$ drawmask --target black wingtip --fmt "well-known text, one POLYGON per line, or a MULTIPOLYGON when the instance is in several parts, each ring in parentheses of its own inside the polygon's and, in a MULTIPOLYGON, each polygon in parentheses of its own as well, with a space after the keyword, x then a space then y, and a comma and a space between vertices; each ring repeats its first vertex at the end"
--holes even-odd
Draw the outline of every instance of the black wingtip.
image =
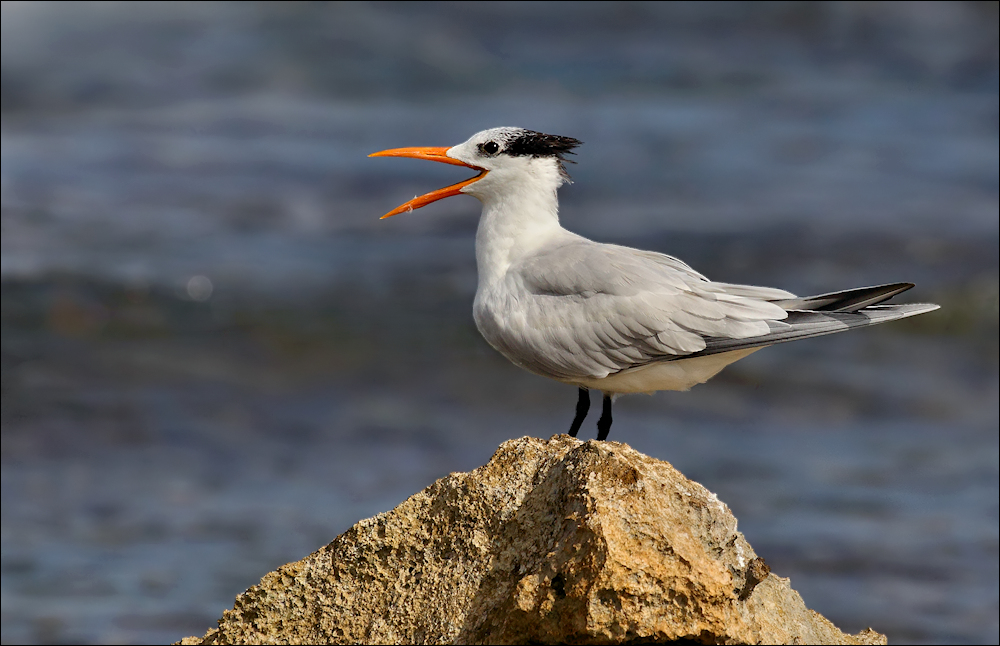
POLYGON ((853 289, 801 298, 787 301, 776 301, 780 305, 788 309, 831 312, 855 312, 863 308, 881 303, 914 287, 914 283, 894 283, 853 289))

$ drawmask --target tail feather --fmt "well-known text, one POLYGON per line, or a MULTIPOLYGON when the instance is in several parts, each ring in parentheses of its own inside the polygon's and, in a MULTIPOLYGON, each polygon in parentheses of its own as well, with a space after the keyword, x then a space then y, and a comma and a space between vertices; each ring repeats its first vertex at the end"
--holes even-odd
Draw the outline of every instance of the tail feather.
POLYGON ((676 358, 684 358, 714 354, 736 350, 766 346, 789 341, 824 335, 877 324, 900 319, 936 310, 940 307, 935 304, 912 303, 895 305, 878 305, 866 307, 857 311, 831 311, 793 310, 788 312, 788 317, 781 321, 768 321, 770 332, 760 336, 741 339, 719 338, 706 338, 706 349, 697 353, 676 358))

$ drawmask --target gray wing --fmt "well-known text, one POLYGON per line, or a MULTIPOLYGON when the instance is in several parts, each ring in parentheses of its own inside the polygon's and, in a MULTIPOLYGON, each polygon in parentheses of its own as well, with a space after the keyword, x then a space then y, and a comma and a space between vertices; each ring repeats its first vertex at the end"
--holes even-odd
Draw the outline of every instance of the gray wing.
POLYGON ((505 289, 495 296, 511 300, 496 304, 497 317, 484 316, 477 301, 477 323, 487 340, 514 362, 534 372, 559 379, 598 378, 655 361, 692 355, 708 349, 707 339, 737 340, 770 334, 770 322, 784 320, 787 311, 770 301, 796 298, 784 290, 712 282, 677 259, 665 255, 580 239, 541 251, 507 269, 505 289))
POLYGON ((619 246, 595 243, 583 238, 541 251, 512 266, 507 272, 505 289, 496 296, 507 301, 494 304, 497 316, 483 316, 477 300, 476 321, 487 340, 515 363, 533 372, 558 379, 602 378, 619 371, 656 362, 757 347, 871 325, 934 310, 935 304, 881 305, 877 304, 913 286, 906 282, 800 298, 781 289, 713 282, 674 257, 619 246))

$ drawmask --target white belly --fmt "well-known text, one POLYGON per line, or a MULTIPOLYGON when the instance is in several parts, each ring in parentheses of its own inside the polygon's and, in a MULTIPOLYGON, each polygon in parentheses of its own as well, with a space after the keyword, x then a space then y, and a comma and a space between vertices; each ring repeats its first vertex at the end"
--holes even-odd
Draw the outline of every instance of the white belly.
POLYGON ((584 378, 566 382, 571 384, 614 394, 639 393, 650 393, 663 390, 685 391, 697 384, 704 383, 728 365, 753 353, 762 347, 755 347, 693 358, 658 362, 631 369, 627 369, 604 378, 584 378))

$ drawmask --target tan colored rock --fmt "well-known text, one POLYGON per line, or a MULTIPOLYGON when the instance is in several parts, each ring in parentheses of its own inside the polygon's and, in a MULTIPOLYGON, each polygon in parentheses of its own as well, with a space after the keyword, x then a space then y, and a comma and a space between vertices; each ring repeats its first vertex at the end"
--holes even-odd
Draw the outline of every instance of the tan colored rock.
POLYGON ((319 551, 266 575, 260 584, 246 591, 202 639, 188 638, 184 643, 226 644, 239 643, 610 643, 688 639, 703 643, 886 644, 885 637, 871 630, 849 636, 806 606, 787 580, 773 575, 736 528, 736 519, 716 496, 664 463, 616 442, 583 442, 561 434, 548 441, 525 437, 503 443, 487 465, 468 473, 456 473, 441 479, 391 511, 360 522, 319 551))

